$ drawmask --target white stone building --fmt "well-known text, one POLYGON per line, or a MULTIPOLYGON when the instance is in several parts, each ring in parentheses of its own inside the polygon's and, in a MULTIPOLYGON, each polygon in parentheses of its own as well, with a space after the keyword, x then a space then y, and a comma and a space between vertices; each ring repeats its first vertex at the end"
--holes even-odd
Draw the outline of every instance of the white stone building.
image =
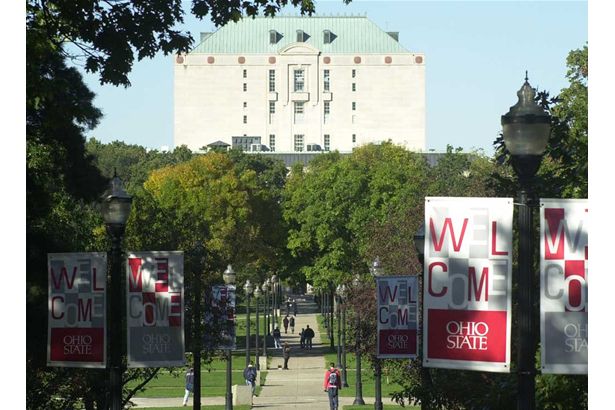
POLYGON ((425 151, 425 58, 423 54, 406 50, 397 40, 398 33, 385 33, 365 16, 335 17, 279 17, 272 18, 246 18, 236 23, 230 23, 213 33, 202 33, 200 42, 191 53, 175 57, 174 78, 174 146, 184 144, 194 151, 218 141, 249 151, 272 151, 278 153, 336 150, 347 153, 360 144, 390 140, 414 151, 425 151))

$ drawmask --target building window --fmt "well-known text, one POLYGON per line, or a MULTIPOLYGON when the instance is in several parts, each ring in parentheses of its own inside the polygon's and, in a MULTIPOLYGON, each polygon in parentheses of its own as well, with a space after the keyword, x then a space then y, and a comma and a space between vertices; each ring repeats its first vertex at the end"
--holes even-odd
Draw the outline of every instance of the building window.
POLYGON ((275 114, 275 101, 270 101, 269 104, 269 113, 271 114, 275 114))
POLYGON ((247 115, 244 115, 243 118, 243 123, 246 124, 247 124, 247 115))
POLYGON ((301 122, 303 120, 304 116, 304 102, 296 102, 295 101, 294 106, 295 123, 301 122))
POLYGON ((243 69, 243 78, 247 78, 247 70, 245 69, 243 69))
POLYGON ((352 143, 356 143, 356 134, 352 134, 352 143))
POLYGON ((275 92, 275 70, 269 70, 269 92, 275 92))
POLYGON ((324 80, 323 86, 323 90, 326 91, 330 91, 330 70, 326 69, 328 70, 324 70, 323 75, 323 82, 324 80))
POLYGON ((243 108, 247 108, 247 102, 243 102, 243 108))
POLYGON ((324 101, 324 122, 327 122, 329 118, 330 114, 330 101, 324 101))
POLYGON ((303 147, 304 149, 303 143, 304 145, 303 137, 305 137, 301 134, 295 134, 294 137, 294 151, 297 152, 303 152, 303 147))
POLYGON ((356 90, 356 83, 352 83, 352 91, 355 92, 356 90))
POLYGON ((275 150, 275 134, 270 134, 269 137, 269 145, 270 151, 274 152, 275 150))
POLYGON ((324 137, 324 151, 330 151, 330 136, 329 134, 325 134, 324 137))
POLYGON ((356 111, 356 102, 352 102, 352 111, 356 111))
POLYGON ((356 69, 352 69, 352 78, 355 78, 356 76, 356 69))
POLYGON ((276 44, 278 40, 277 37, 278 37, 278 33, 274 30, 270 30, 269 33, 269 40, 270 44, 276 44))
POLYGON ((243 91, 246 92, 247 90, 247 83, 243 83, 243 91))
POLYGON ((297 30, 297 34, 296 41, 299 42, 304 42, 305 40, 305 34, 303 30, 297 30))
POLYGON ((323 43, 326 44, 330 44, 331 42, 331 31, 329 30, 324 30, 323 33, 323 43))
POLYGON ((305 73, 303 69, 297 69, 295 70, 294 71, 294 91, 297 92, 303 92, 304 90, 304 81, 305 73))
POLYGON ((261 137, 247 137, 244 133, 244 137, 232 137, 232 149, 239 149, 246 152, 251 150, 253 144, 261 144, 261 137))

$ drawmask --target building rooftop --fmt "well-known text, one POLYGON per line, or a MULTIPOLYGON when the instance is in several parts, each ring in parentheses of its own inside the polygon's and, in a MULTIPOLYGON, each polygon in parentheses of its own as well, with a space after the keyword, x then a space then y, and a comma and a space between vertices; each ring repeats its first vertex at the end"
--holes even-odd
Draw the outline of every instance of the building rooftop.
POLYGON ((268 17, 245 18, 237 22, 230 22, 215 32, 201 34, 201 41, 190 53, 233 54, 243 53, 248 54, 260 54, 275 53, 293 43, 297 43, 297 30, 303 31, 303 42, 325 53, 335 54, 354 53, 373 54, 388 53, 410 53, 397 40, 398 32, 387 33, 365 16, 315 16, 309 17, 287 16, 277 16, 272 18, 268 17), (276 41, 272 43, 272 34, 276 41))

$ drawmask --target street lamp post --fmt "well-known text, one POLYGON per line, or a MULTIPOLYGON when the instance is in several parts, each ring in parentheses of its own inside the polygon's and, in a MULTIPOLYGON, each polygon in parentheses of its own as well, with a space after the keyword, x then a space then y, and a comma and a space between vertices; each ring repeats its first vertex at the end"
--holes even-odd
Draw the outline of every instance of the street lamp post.
POLYGON ((337 361, 337 369, 341 369, 342 365, 341 358, 341 348, 342 350, 341 341, 341 298, 339 294, 340 285, 337 286, 336 293, 334 296, 334 309, 337 319, 337 361))
MULTIPOLYGON (((233 410, 232 397, 232 359, 231 350, 229 347, 226 352, 227 354, 226 383, 225 410, 233 410)), ((232 268, 233 267, 229 264, 227 268, 223 274, 223 280, 227 286, 234 285, 236 279, 236 275, 232 268)))
MULTIPOLYGON (((360 314, 358 310, 356 312, 356 321, 355 344, 356 374, 355 387, 355 398, 352 405, 365 405, 365 402, 362 396, 362 387, 361 366, 360 337, 360 331, 361 327, 360 314)), ((353 280, 353 286, 355 291, 359 288, 360 282, 360 278, 357 274, 353 280)))
MULTIPOLYGON (((347 379, 346 352, 346 286, 343 284, 338 286, 338 293, 340 298, 341 318, 342 330, 341 335, 342 357, 341 370, 342 368, 342 387, 349 387, 347 379)), ((338 340, 341 338, 338 334, 338 340)))
POLYGON ((122 254, 121 245, 125 230, 126 223, 130 213, 132 199, 123 188, 123 184, 120 178, 114 173, 109 188, 102 197, 102 212, 107 232, 111 238, 111 247, 109 281, 110 297, 107 299, 115 302, 107 304, 109 335, 108 339, 110 364, 109 377, 110 406, 111 410, 120 410, 122 406, 122 361, 124 341, 123 335, 122 314, 125 299, 123 295, 122 280, 123 275, 121 258, 122 254))
POLYGON ((329 293, 328 297, 330 298, 329 301, 330 301, 329 306, 329 326, 330 342, 330 346, 332 349, 335 348, 335 344, 334 327, 333 329, 334 323, 334 298, 335 296, 334 291, 332 287, 330 287, 329 293))
POLYGON ((201 345, 202 341, 201 324, 201 303, 202 291, 200 273, 203 267, 203 243, 199 241, 195 244, 194 253, 196 262, 193 266, 193 278, 194 282, 193 287, 193 341, 192 345, 193 355, 194 386, 193 391, 193 410, 201 409, 201 345))
MULTIPOLYGON (((375 367, 375 397, 374 410, 382 410, 383 408, 381 389, 381 362, 377 355, 379 354, 376 352, 374 367, 375 367)), ((371 274, 376 278, 383 275, 383 269, 381 265, 379 257, 376 257, 371 266, 370 269, 371 274)))
MULTIPOLYGON (((431 385, 431 377, 428 369, 422 365, 423 356, 423 308, 422 310, 423 302, 423 296, 422 292, 419 292, 419 312, 421 317, 418 323, 418 337, 420 342, 419 345, 418 359, 420 360, 421 372, 420 371, 421 378, 420 382, 421 382, 422 391, 425 392, 430 391, 431 385)), ((419 228, 414 236, 414 243, 421 269, 421 272, 419 276, 419 289, 422 289, 423 284, 424 266, 424 253, 425 235, 424 222, 419 228)), ((424 398, 421 401, 421 410, 429 409, 429 405, 424 398)))
POLYGON ((268 309, 269 301, 269 281, 268 279, 263 282, 262 289, 264 297, 264 319, 267 331, 263 331, 263 354, 265 358, 265 362, 266 366, 265 369, 267 369, 268 358, 267 343, 267 337, 270 332, 269 327, 269 313, 268 309))
POLYGON ((534 362, 536 346, 535 341, 533 304, 534 297, 532 267, 534 255, 532 236, 532 208, 536 206, 536 199, 532 187, 534 177, 540 166, 542 155, 546 147, 550 132, 550 116, 534 101, 536 92, 529 84, 526 71, 525 82, 517 93, 518 101, 501 119, 504 143, 511 156, 512 166, 517 176, 520 187, 518 194, 519 204, 518 220, 519 236, 518 262, 519 328, 518 373, 518 396, 517 409, 535 409, 535 366, 534 362))
POLYGON ((245 354, 246 362, 246 368, 250 363, 250 298, 254 288, 248 279, 244 286, 244 290, 246 297, 246 303, 247 303, 246 307, 247 311, 246 310, 247 315, 246 320, 246 356, 245 354))
POLYGON ((260 370, 259 355, 259 305, 261 293, 260 287, 257 284, 254 290, 255 307, 256 311, 255 310, 256 318, 256 323, 255 352, 255 365, 257 370, 260 370))
POLYGON ((277 312, 277 275, 273 275, 271 278, 272 286, 272 306, 273 318, 272 331, 276 328, 278 323, 277 312))

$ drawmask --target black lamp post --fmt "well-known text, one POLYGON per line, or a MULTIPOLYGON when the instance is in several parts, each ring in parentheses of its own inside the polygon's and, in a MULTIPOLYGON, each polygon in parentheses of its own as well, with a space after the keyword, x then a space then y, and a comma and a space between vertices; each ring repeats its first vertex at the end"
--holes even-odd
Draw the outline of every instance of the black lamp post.
MULTIPOLYGON (((355 388, 355 398, 352 405, 365 405, 365 402, 362 396, 362 385, 361 368, 360 335, 361 323, 359 310, 356 313, 356 323, 355 344, 356 373, 355 388)), ((353 286, 356 292, 360 285, 360 278, 357 274, 353 280, 353 286)))
POLYGON ((110 408, 114 410, 122 410, 122 360, 124 343, 122 317, 123 308, 125 299, 122 284, 123 273, 122 264, 122 252, 121 245, 125 230, 126 223, 130 213, 132 199, 123 188, 123 184, 120 178, 114 173, 109 188, 102 197, 102 212, 107 232, 111 239, 109 282, 110 297, 107 299, 115 302, 107 304, 109 335, 108 339, 110 367, 109 376, 110 408))
POLYGON ((259 307, 261 292, 260 287, 257 285, 254 290, 254 294, 256 313, 256 327, 255 332, 256 330, 255 345, 255 365, 257 370, 260 370, 259 357, 259 307))
POLYGON ((532 212, 537 202, 532 187, 534 177, 540 166, 542 155, 546 147, 550 132, 550 116, 534 101, 536 92, 529 84, 526 71, 525 82, 517 93, 518 101, 501 119, 505 146, 511 155, 511 162, 518 179, 520 187, 518 194, 519 209, 518 216, 519 240, 518 259, 519 331, 518 370, 518 396, 517 409, 535 409, 535 352, 534 311, 533 307, 534 299, 532 266, 534 257, 532 234, 532 212))
POLYGON ((264 281, 262 288, 263 293, 264 297, 264 323, 266 327, 266 331, 263 331, 263 354, 265 358, 266 370, 267 368, 268 357, 267 344, 267 337, 270 332, 269 325, 269 313, 268 309, 269 301, 269 279, 264 281))
POLYGON ((341 369, 342 365, 341 356, 341 352, 342 348, 341 343, 341 302, 342 304, 341 298, 339 294, 341 284, 337 286, 336 291, 334 298, 334 309, 337 319, 337 353, 337 362, 336 364, 338 369, 341 369))
MULTIPOLYGON (((226 383, 225 410, 233 410, 232 387, 232 356, 230 348, 226 352, 227 354, 226 383)), ((223 274, 223 280, 227 286, 234 285, 236 279, 236 275, 232 268, 233 267, 229 264, 227 268, 223 274)))
MULTIPOLYGON (((422 365, 423 353, 423 308, 422 310, 423 302, 423 292, 419 292, 419 305, 420 319, 418 323, 419 353, 418 357, 421 367, 421 385, 423 392, 430 391, 431 383, 431 377, 428 369, 422 365)), ((414 236, 414 243, 421 269, 421 272, 419 276, 419 289, 422 289, 423 284, 424 260, 425 228, 424 222, 419 228, 414 236)), ((421 409, 428 409, 429 405, 422 398, 421 403, 421 409)))
POLYGON ((201 408, 201 345, 202 341, 201 322, 201 305, 202 291, 200 273, 203 268, 203 242, 197 241, 194 248, 194 257, 196 262, 193 266, 193 278, 194 282, 193 287, 193 341, 192 345, 193 355, 194 386, 193 391, 193 409, 197 410, 201 408))
POLYGON ((272 292, 272 302, 273 322, 272 329, 276 328, 278 324, 278 320, 277 315, 278 315, 277 308, 278 307, 277 302, 278 304, 277 297, 277 289, 278 285, 277 280, 277 275, 273 275, 271 278, 272 292))
POLYGON ((246 301, 247 305, 246 306, 247 310, 246 325, 246 368, 250 363, 250 299, 254 288, 248 279, 244 286, 244 290, 246 297, 246 301))
POLYGON ((341 335, 342 357, 342 378, 341 382, 343 387, 349 387, 347 379, 346 352, 346 286, 343 284, 338 286, 338 294, 340 299, 341 317, 342 330, 341 335))
MULTIPOLYGON (((376 352, 374 367, 375 367, 375 397, 374 410, 382 410, 383 408, 381 388, 381 361, 377 356, 378 352, 376 352)), ((379 257, 376 257, 371 266, 370 269, 371 274, 376 278, 383 275, 383 269, 381 265, 379 257)))

